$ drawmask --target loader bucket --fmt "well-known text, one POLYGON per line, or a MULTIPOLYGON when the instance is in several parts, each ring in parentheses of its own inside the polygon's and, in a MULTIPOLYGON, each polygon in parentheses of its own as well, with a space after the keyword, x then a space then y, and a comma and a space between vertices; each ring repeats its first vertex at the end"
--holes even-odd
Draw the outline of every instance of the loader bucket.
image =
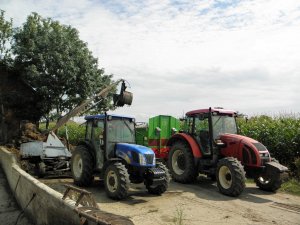
POLYGON ((119 106, 130 105, 132 104, 133 96, 134 95, 130 92, 124 91, 120 94, 116 94, 113 96, 114 104, 115 106, 119 106))

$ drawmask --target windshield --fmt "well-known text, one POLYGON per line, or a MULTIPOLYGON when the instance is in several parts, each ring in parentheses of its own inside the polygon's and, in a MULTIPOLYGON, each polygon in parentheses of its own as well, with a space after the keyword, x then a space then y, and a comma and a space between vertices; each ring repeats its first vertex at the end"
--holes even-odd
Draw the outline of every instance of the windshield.
POLYGON ((134 126, 134 122, 129 120, 130 119, 123 119, 119 118, 117 119, 113 119, 107 123, 108 129, 108 141, 111 142, 120 142, 131 143, 135 143, 134 126))
POLYGON ((222 134, 226 133, 237 134, 237 128, 236 124, 235 117, 226 115, 215 115, 217 116, 212 116, 213 137, 213 139, 215 139, 222 134))

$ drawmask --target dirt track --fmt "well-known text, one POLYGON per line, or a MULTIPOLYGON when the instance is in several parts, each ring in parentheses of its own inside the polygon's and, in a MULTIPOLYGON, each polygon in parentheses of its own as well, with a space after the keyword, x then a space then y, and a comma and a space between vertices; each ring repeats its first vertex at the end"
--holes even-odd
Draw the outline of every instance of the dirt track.
MULTIPOLYGON (((171 182, 169 190, 161 196, 157 196, 149 195, 143 185, 138 185, 131 189, 129 198, 124 201, 117 202, 106 197, 104 188, 100 181, 96 181, 92 187, 86 189, 92 192, 101 209, 110 212, 122 215, 127 216, 137 225, 164 224, 176 224, 174 221, 178 218, 180 213, 183 213, 183 224, 187 225, 210 224, 279 224, 300 225, 300 197, 290 195, 282 193, 270 193, 264 192, 256 188, 254 184, 248 184, 244 193, 238 198, 227 197, 219 193, 217 189, 216 184, 205 178, 201 178, 195 184, 185 185, 171 182), (297 206, 293 210, 291 206, 297 206), (282 203, 282 205, 277 204, 282 203)), ((72 179, 45 179, 40 180, 53 188, 63 193, 65 189, 62 185, 62 183, 72 184, 72 179)))

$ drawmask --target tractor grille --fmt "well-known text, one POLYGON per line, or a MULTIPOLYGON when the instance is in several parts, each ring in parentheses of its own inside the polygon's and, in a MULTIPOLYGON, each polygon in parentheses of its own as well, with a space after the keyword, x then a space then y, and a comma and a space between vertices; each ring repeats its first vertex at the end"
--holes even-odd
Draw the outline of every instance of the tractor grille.
POLYGON ((145 154, 146 163, 149 164, 153 164, 154 154, 145 154))

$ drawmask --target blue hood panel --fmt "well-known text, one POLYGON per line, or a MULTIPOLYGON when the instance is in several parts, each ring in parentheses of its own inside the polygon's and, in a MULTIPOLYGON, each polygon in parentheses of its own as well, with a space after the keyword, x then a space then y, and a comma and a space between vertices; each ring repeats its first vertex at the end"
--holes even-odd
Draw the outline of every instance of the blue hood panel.
POLYGON ((129 164, 136 166, 147 166, 147 167, 151 166, 151 167, 155 166, 152 162, 152 164, 141 165, 135 161, 134 160, 134 154, 138 155, 140 154, 149 156, 152 155, 155 159, 155 155, 152 149, 149 148, 144 146, 134 144, 122 143, 117 143, 115 149, 116 147, 116 155, 121 158, 122 158, 129 164))
POLYGON ((154 154, 153 150, 147 147, 139 145, 134 144, 122 143, 117 143, 116 145, 116 149, 122 151, 133 151, 137 153, 146 154, 154 154))

